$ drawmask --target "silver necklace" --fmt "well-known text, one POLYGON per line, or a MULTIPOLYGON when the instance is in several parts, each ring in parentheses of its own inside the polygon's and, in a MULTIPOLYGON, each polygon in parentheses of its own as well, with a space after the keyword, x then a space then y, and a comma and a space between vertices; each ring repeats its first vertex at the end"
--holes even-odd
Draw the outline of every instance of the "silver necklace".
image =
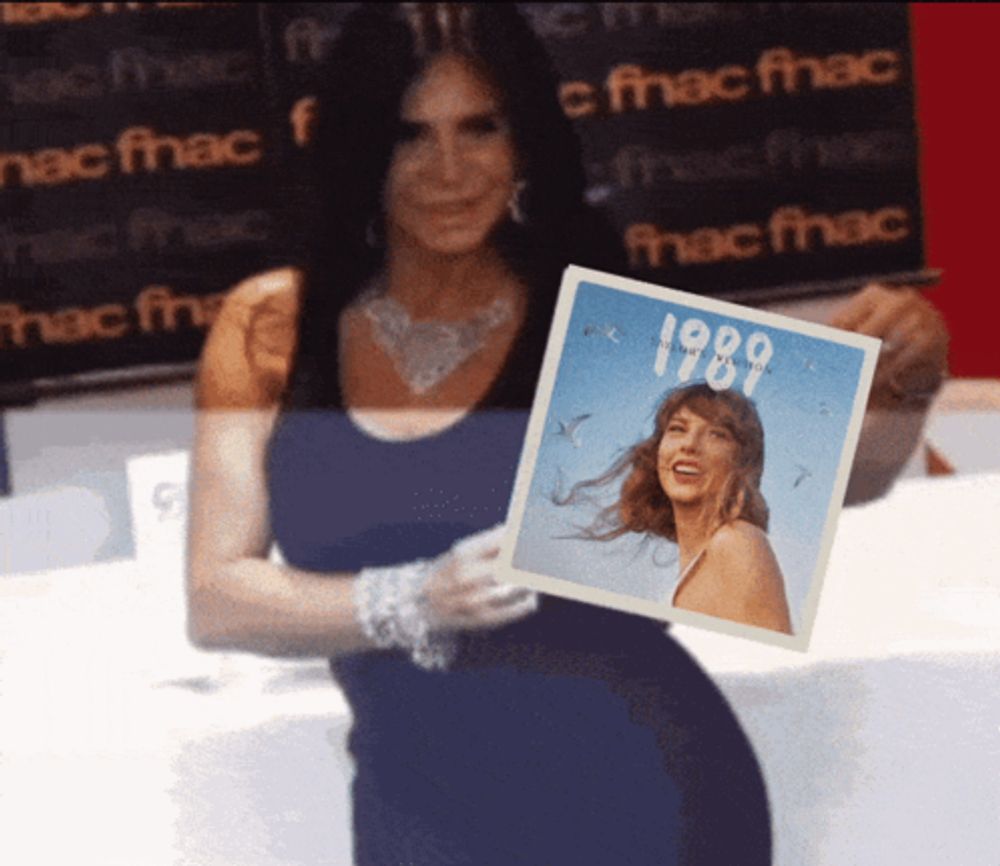
POLYGON ((373 325, 373 335, 377 344, 389 357, 401 379, 414 394, 422 395, 444 380, 483 347, 488 335, 512 316, 512 302, 506 298, 498 298, 465 321, 412 321, 408 312, 399 302, 384 294, 373 293, 362 302, 362 310, 373 325))

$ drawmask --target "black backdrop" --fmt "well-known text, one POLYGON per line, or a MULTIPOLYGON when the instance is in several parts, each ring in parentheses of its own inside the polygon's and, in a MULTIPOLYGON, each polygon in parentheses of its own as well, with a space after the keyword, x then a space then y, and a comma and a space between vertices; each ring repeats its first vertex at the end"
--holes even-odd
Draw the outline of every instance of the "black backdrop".
MULTIPOLYGON (((0 4, 0 387, 47 377, 192 361, 225 289, 250 272, 289 261, 285 189, 304 182, 302 139, 311 111, 309 96, 348 4, 104 3, 0 4)), ((821 292, 845 280, 920 270, 923 254, 908 8, 899 4, 748 3, 519 4, 551 51, 560 75, 560 96, 583 141, 592 200, 606 208, 623 234, 635 276, 679 288, 746 300, 768 294, 821 292)))

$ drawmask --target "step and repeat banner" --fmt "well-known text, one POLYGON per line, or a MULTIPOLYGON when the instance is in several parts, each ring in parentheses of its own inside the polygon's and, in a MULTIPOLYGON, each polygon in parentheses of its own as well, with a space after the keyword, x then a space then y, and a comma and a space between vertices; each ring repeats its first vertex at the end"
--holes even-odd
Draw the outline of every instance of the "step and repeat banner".
MULTIPOLYGON (((302 181, 315 86, 350 3, 0 3, 0 389, 32 380, 193 361, 226 289, 248 273, 290 261, 281 229, 290 223, 288 188, 302 181)), ((746 300, 771 293, 827 291, 840 280, 917 271, 924 265, 908 8, 900 4, 752 3, 519 4, 556 62, 560 101, 582 139, 592 201, 608 211, 628 252, 633 276, 688 290, 746 300)))

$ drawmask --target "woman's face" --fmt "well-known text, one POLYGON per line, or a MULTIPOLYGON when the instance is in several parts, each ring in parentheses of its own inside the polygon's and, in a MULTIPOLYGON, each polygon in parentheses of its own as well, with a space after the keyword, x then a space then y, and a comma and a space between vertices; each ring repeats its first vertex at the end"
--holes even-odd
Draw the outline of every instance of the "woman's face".
POLYGON ((723 425, 709 421, 682 405, 670 418, 659 444, 657 466, 659 480, 663 490, 673 503, 697 503, 721 496, 726 482, 737 466, 739 446, 732 434, 723 425))
POLYGON ((424 251, 447 255, 461 255, 482 249, 496 225, 506 216, 516 177, 516 154, 506 118, 493 88, 468 61, 457 55, 444 54, 435 59, 405 93, 401 111, 403 133, 392 155, 384 193, 388 242, 415 245, 424 251))

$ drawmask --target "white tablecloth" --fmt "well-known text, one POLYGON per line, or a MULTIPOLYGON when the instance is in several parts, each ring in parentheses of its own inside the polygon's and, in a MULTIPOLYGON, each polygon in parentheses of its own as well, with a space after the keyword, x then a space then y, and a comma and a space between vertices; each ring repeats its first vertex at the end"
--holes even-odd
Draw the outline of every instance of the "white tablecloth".
MULTIPOLYGON (((100 866, 350 864, 349 765, 343 747, 349 712, 321 662, 292 662, 196 652, 184 640, 180 525, 156 517, 138 530, 139 560, 0 580, 0 861, 25 866, 59 863, 100 866)), ((771 794, 778 864, 785 866, 883 864, 990 866, 1000 860, 1000 475, 905 481, 886 500, 843 513, 810 650, 806 655, 681 627, 673 631, 712 672, 733 703, 759 753, 771 794)))

